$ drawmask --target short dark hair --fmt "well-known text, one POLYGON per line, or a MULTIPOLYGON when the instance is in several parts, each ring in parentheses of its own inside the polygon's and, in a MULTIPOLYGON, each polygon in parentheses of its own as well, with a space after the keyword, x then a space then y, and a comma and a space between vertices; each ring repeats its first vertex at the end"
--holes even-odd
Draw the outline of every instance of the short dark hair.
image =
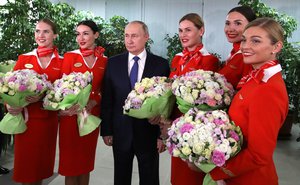
POLYGON ((86 20, 79 22, 76 27, 81 26, 79 25, 84 25, 90 27, 93 32, 94 33, 99 32, 99 29, 97 25, 94 21, 90 20, 86 20))
POLYGON ((237 12, 243 15, 248 21, 249 22, 250 22, 256 19, 256 15, 254 11, 253 11, 251 7, 247 6, 237 6, 239 7, 235 7, 231 9, 228 13, 228 14, 233 12, 237 12))

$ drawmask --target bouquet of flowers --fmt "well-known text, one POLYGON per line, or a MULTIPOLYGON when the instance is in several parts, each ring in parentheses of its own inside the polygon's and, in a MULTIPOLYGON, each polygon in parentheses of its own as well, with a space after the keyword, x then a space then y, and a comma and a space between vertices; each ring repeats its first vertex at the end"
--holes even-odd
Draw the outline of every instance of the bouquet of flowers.
POLYGON ((222 167, 228 159, 236 155, 240 151, 243 137, 242 136, 241 129, 229 120, 227 113, 221 110, 207 111, 201 111, 196 108, 192 108, 184 115, 175 120, 168 132, 168 138, 166 142, 166 145, 170 154, 175 157, 179 157, 192 163, 193 163, 203 171, 207 173, 216 166, 222 167))
POLYGON ((3 62, 0 62, 0 71, 1 73, 5 73, 11 71, 12 71, 13 68, 16 62, 17 61, 11 60, 7 60, 3 62))
MULTIPOLYGON (((21 69, 23 70, 18 70, 10 72, 5 73, 0 73, 0 95, 4 102, 13 107, 24 107, 28 105, 28 102, 25 100, 27 96, 33 96, 40 95, 44 92, 51 87, 51 83, 47 79, 47 74, 39 74, 32 70, 28 69, 21 69)), ((0 131, 4 133, 10 134, 14 134, 23 133, 27 128, 25 123, 27 122, 26 113, 26 108, 25 111, 25 121, 22 114, 15 116, 8 113, 6 114, 0 123, 0 131)))
POLYGON ((225 108, 225 107, 230 105, 232 98, 234 94, 234 90, 231 84, 227 82, 226 78, 221 74, 210 71, 197 70, 185 74, 174 79, 172 86, 172 92, 176 97, 179 110, 183 113, 186 113, 190 108, 195 107, 202 110, 212 110, 225 108))
POLYGON ((163 77, 155 76, 156 77, 142 79, 142 82, 136 83, 134 88, 129 94, 125 101, 125 105, 123 106, 124 114, 128 114, 130 116, 141 119, 150 118, 154 116, 161 115, 166 118, 169 117, 175 102, 175 98, 172 94, 171 90, 171 86, 172 82, 167 77, 163 77))
POLYGON ((83 73, 77 72, 73 72, 68 75, 64 74, 61 79, 57 79, 53 84, 53 87, 47 91, 43 104, 44 108, 48 110, 64 110, 76 104, 80 105, 81 112, 77 116, 77 120, 79 128, 79 133, 81 137, 88 134, 95 130, 100 124, 101 120, 98 117, 88 114, 85 108, 88 102, 92 86, 91 83, 93 77, 91 73, 87 71, 87 72, 83 73))

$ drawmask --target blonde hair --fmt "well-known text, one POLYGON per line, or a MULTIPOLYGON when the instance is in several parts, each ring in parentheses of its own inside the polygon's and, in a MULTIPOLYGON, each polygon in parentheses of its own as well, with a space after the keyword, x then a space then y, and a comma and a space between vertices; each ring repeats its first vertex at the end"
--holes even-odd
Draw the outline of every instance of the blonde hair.
POLYGON ((265 17, 263 18, 258 18, 249 23, 245 28, 245 30, 246 30, 251 27, 259 27, 266 31, 268 33, 268 37, 269 37, 273 45, 279 41, 284 42, 284 31, 280 24, 272 18, 265 17))

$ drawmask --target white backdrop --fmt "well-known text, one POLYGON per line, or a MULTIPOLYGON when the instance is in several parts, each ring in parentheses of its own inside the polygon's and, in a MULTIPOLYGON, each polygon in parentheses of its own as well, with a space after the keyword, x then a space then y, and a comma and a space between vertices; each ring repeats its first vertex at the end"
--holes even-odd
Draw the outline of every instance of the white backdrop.
MULTIPOLYGON (((155 43, 151 46, 153 53, 166 57, 166 49, 167 43, 163 40, 167 33, 168 34, 172 35, 178 31, 178 20, 184 15, 191 12, 197 13, 203 17, 205 24, 205 32, 203 40, 205 47, 211 52, 217 53, 221 55, 223 60, 227 55, 232 46, 227 41, 224 34, 223 29, 226 15, 229 10, 235 6, 237 6, 238 0, 84 0, 60 0, 62 2, 66 2, 73 6, 78 10, 92 11, 96 15, 108 19, 116 14, 124 17, 130 21, 135 20, 142 20, 149 26, 150 36, 155 43)), ((296 18, 300 24, 300 0, 263 0, 261 1, 283 13, 285 13, 296 18)), ((290 41, 300 41, 300 30, 298 25, 298 30, 295 31, 290 41)), ((52 2, 58 2, 59 0, 52 0, 52 2)))

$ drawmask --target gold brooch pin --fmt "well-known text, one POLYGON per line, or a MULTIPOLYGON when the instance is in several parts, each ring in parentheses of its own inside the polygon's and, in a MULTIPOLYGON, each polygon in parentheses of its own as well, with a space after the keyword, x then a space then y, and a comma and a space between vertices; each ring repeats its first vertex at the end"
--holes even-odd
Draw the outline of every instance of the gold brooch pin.
POLYGON ((75 63, 74 66, 75 67, 81 67, 82 65, 82 63, 78 62, 79 63, 75 63))
POLYGON ((25 67, 29 69, 32 69, 33 67, 33 65, 31 64, 25 64, 25 67))
POLYGON ((233 69, 237 69, 237 67, 233 65, 229 65, 229 67, 233 69))

